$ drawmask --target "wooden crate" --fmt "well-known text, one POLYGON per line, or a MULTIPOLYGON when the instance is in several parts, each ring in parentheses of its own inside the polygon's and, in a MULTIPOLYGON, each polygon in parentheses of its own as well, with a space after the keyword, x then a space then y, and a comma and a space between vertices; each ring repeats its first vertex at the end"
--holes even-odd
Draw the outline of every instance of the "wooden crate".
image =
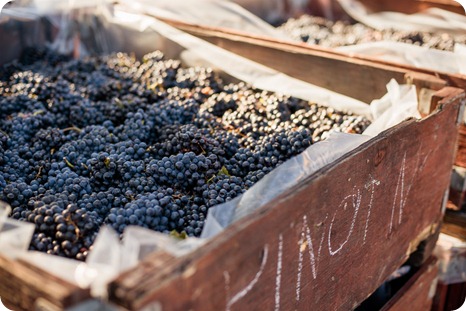
MULTIPOLYGON (((448 235, 440 240, 438 244, 438 250, 434 252, 439 255, 441 271, 439 276, 439 280, 436 293, 433 304, 432 311, 438 311, 463 310, 463 308, 459 309, 465 303, 466 293, 466 283, 460 274, 462 265, 466 259, 466 255, 461 244, 466 242, 465 227, 466 219, 463 215, 462 220, 463 228, 456 223, 454 227, 450 222, 447 226, 442 226, 442 232, 448 235), (460 239, 454 242, 451 237, 460 239)), ((453 221, 458 221, 459 217, 455 217, 453 221)), ((446 219, 452 216, 447 215, 446 219)))
MULTIPOLYGON (((137 268, 122 275, 109 286, 111 301, 126 308, 135 310, 157 306, 165 310, 235 310, 264 309, 328 309, 345 310, 354 308, 372 293, 392 271, 399 267, 424 240, 420 263, 430 255, 438 233, 450 177, 451 163, 445 163, 444 153, 423 145, 433 137, 441 135, 446 143, 452 145, 456 143, 457 126, 451 126, 451 133, 438 118, 447 109, 443 109, 421 121, 407 121, 380 135, 348 155, 341 161, 328 166, 301 184, 247 218, 234 224, 199 250, 185 257, 166 260, 167 254, 154 254, 137 268), (440 165, 444 171, 443 186, 431 184, 441 181, 435 175, 439 173, 440 165), (431 156, 438 152, 438 163, 428 169, 431 156), (436 216, 422 224, 431 210, 436 216), (412 185, 404 184, 410 170, 412 185), (417 189, 422 192, 401 194, 408 189, 417 189), (406 222, 397 220, 398 215, 406 215, 406 222), (421 166, 429 174, 420 173, 421 166), (434 197, 430 191, 439 191, 434 197), (409 196, 411 203, 405 205, 409 196), (349 176, 341 172, 351 172, 349 176)), ((425 97, 421 104, 423 110, 430 112, 450 94, 459 102, 465 101, 458 89, 444 88, 446 82, 432 76, 412 73, 404 69, 344 56, 310 52, 306 47, 285 45, 266 40, 257 45, 252 38, 230 36, 196 26, 182 27, 176 26, 236 53, 308 82, 363 100, 368 100, 383 94, 387 79, 415 83, 426 95, 441 88, 433 97, 425 97)), ((458 121, 459 109, 450 116, 458 121)))
POLYGON ((465 303, 466 293, 466 283, 448 284, 442 282, 438 282, 437 291, 433 304, 432 311, 443 311, 458 310, 465 303))
MULTIPOLYGON (((111 301, 131 310, 160 307, 164 310, 229 310, 278 309, 287 310, 298 309, 346 310, 355 308, 365 299, 416 250, 421 241, 425 241, 424 255, 429 255, 442 219, 442 204, 449 181, 451 163, 446 163, 444 144, 448 144, 452 159, 454 142, 446 138, 456 135, 457 129, 454 121, 458 115, 458 107, 447 105, 421 121, 409 120, 383 133, 345 156, 337 163, 331 164, 250 216, 235 223, 194 253, 181 258, 166 259, 166 254, 154 254, 138 267, 122 275, 109 285, 111 301)), ((446 88, 458 99, 463 96, 461 90, 446 88)))
POLYGON ((466 213, 461 211, 453 211, 447 210, 444 219, 444 223, 442 227, 442 232, 455 237, 466 241, 466 213))
MULTIPOLYGON (((458 116, 465 95, 462 90, 445 86, 446 82, 438 78, 366 61, 334 56, 303 54, 267 47, 258 48, 238 41, 236 49, 248 48, 251 56, 263 57, 284 71, 302 79, 360 99, 372 99, 383 95, 385 85, 391 77, 402 82, 414 83, 432 96, 427 97, 419 104, 427 116, 421 120, 407 120, 377 136, 335 162, 328 165, 272 202, 237 222, 191 254, 178 258, 160 252, 152 254, 134 269, 122 274, 109 285, 109 299, 122 309, 141 310, 145 308, 168 310, 191 310, 318 309, 346 310, 354 308, 370 295, 376 288, 414 252, 419 249, 419 263, 424 262, 431 252, 439 230, 453 159, 458 116)), ((75 287, 21 261, 13 261, 2 258, 0 262, 0 296, 18 310, 54 310, 72 307, 89 297, 89 292, 75 287)))
POLYGON ((424 264, 399 290, 381 310, 382 311, 405 311, 409 306, 409 310, 416 311, 422 311, 431 310, 437 287, 438 273, 438 263, 436 257, 430 257, 424 264))
POLYGON ((12 260, 0 255, 0 296, 3 303, 12 310, 16 311, 23 310, 61 310, 73 305, 77 304, 90 298, 90 291, 87 289, 82 289, 61 279, 57 278, 38 268, 22 260, 12 260))

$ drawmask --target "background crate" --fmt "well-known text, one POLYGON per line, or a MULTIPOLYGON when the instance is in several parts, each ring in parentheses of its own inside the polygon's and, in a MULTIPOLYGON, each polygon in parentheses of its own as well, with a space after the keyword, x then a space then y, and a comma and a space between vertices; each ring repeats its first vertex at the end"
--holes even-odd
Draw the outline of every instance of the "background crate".
POLYGON ((431 310, 437 286, 438 270, 438 263, 436 257, 430 257, 422 266, 399 290, 381 310, 382 311, 395 311, 399 310, 402 311, 408 309, 415 311, 431 310))

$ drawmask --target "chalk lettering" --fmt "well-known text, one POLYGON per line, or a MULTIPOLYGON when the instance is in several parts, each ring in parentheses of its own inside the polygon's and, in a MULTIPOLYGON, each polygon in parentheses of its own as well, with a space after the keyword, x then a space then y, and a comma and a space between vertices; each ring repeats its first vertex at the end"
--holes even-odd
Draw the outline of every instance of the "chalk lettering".
MULTIPOLYGON (((402 162, 400 170, 397 181, 397 185, 395 189, 395 193, 392 206, 390 222, 389 229, 390 234, 393 230, 394 221, 395 215, 395 211, 398 206, 398 224, 401 224, 404 210, 414 179, 417 175, 419 171, 420 166, 419 164, 420 160, 420 156, 419 151, 417 158, 415 168, 410 181, 406 186, 405 181, 406 159, 406 151, 405 153, 402 162)), ((429 152, 426 157, 422 160, 421 166, 426 164, 425 163, 430 154, 429 152)))
MULTIPOLYGON (((296 301, 300 301, 301 283, 302 273, 303 269, 304 253, 307 247, 309 254, 310 258, 311 270, 313 276, 313 280, 317 278, 317 270, 324 239, 325 237, 323 229, 322 234, 318 250, 318 254, 317 259, 315 257, 312 239, 309 225, 307 220, 307 216, 305 214, 303 217, 303 225, 301 233, 301 238, 299 242, 299 246, 298 269, 296 287, 296 301)), ((324 221, 328 219, 328 215, 327 215, 324 221)))
POLYGON ((275 311, 279 311, 280 309, 280 293, 281 281, 282 265, 283 245, 283 235, 281 234, 280 233, 279 238, 278 252, 277 259, 276 282, 275 287, 275 311))
POLYGON ((352 234, 361 203, 361 194, 358 188, 357 193, 350 195, 346 196, 341 202, 337 210, 338 211, 342 206, 345 211, 348 205, 348 201, 351 197, 354 210, 353 219, 352 217, 351 225, 346 238, 340 245, 336 250, 333 249, 331 243, 331 237, 333 225, 337 214, 337 212, 334 213, 329 229, 328 234, 328 249, 331 256, 333 256, 340 252, 344 246, 349 240, 352 234))
POLYGON ((370 176, 370 180, 368 184, 366 184, 365 188, 370 191, 371 194, 369 203, 365 226, 363 241, 363 244, 365 244, 367 235, 371 212, 373 201, 375 191, 375 187, 376 185, 380 185, 380 181, 377 180, 370 176))
POLYGON ((230 297, 230 277, 228 272, 224 271, 225 286, 227 301, 226 306, 226 310, 229 311, 231 310, 231 306, 233 305, 249 293, 254 287, 257 283, 263 272, 268 258, 268 247, 267 243, 264 247, 263 256, 261 264, 259 270, 254 277, 250 283, 231 298, 230 297))

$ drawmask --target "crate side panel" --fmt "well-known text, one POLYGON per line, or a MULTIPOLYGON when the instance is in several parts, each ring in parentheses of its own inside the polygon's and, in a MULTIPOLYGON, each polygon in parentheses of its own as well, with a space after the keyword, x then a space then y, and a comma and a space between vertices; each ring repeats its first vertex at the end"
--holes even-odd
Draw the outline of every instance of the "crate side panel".
POLYGON ((381 311, 403 311, 409 308, 410 310, 417 311, 430 310, 432 306, 437 285, 438 265, 436 258, 430 258, 420 270, 408 280, 408 281, 386 305, 381 311))

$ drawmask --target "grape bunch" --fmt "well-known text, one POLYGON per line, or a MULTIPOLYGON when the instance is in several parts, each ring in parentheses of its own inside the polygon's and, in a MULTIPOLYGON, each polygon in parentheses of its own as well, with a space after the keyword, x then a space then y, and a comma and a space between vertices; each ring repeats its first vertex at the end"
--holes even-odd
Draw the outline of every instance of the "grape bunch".
POLYGON ((140 60, 123 53, 80 59, 71 59, 46 50, 29 49, 19 60, 0 68, 0 200, 8 202, 12 207, 11 218, 35 224, 35 230, 30 249, 80 260, 85 259, 101 226, 108 225, 121 234, 127 226, 136 225, 164 233, 177 232, 192 236, 200 236, 209 207, 229 201, 243 193, 279 165, 302 152, 313 143, 326 138, 331 131, 361 133, 369 124, 368 119, 295 98, 254 89, 243 83, 225 83, 210 68, 184 67, 179 61, 168 59, 159 51, 148 54, 140 60))
POLYGON ((406 43, 436 49, 447 51, 453 51, 455 43, 466 44, 466 35, 453 35, 446 33, 436 33, 412 31, 405 31, 390 29, 377 30, 365 25, 361 23, 356 23, 352 24, 344 21, 338 21, 334 22, 321 17, 307 15, 303 15, 298 18, 292 18, 287 21, 278 28, 295 40, 331 48, 359 44, 382 41, 390 41, 406 43))

